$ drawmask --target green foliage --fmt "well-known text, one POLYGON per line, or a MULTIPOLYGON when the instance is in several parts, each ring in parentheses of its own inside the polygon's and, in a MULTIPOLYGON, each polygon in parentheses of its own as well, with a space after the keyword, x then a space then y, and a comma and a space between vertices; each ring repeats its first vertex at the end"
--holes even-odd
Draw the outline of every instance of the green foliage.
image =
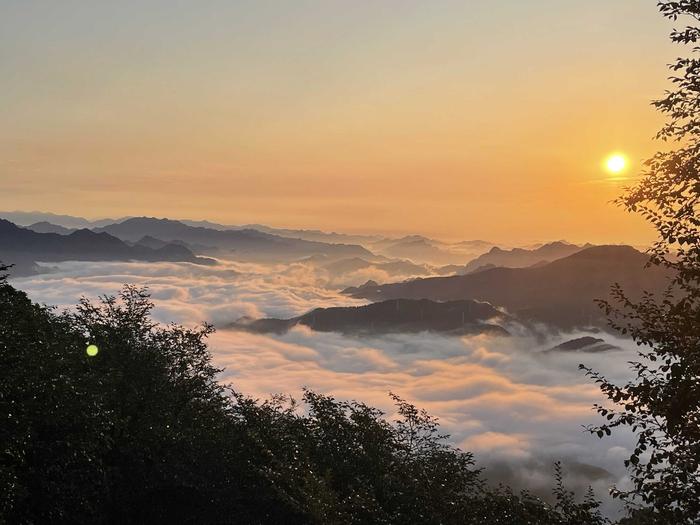
MULTIPOLYGON (((595 407, 606 423, 589 429, 601 438, 619 427, 629 427, 637 436, 637 445, 626 462, 633 484, 630 491, 614 490, 613 495, 623 498, 633 509, 642 506, 634 515, 635 523, 667 523, 671 524, 700 523, 700 217, 698 213, 700 200, 700 97, 700 60, 693 55, 679 58, 671 65, 673 89, 653 104, 669 119, 658 135, 659 140, 675 142, 675 149, 660 152, 648 161, 642 179, 617 202, 626 209, 644 216, 657 230, 658 238, 651 251, 651 264, 663 265, 675 270, 675 278, 664 295, 656 298, 647 294, 638 300, 631 300, 618 285, 612 290, 616 301, 603 304, 613 326, 631 337, 640 346, 639 359, 631 364, 636 378, 621 386, 612 383, 599 373, 582 366, 600 386, 610 403, 595 407)), ((657 2, 662 14, 670 19, 689 18, 696 24, 700 19, 700 4, 697 0, 665 1, 657 2)), ((683 45, 691 44, 693 54, 699 51, 700 27, 688 26, 672 32, 671 41, 683 45)))
POLYGON ((212 327, 190 330, 175 326, 157 327, 148 319, 151 303, 142 291, 126 286, 118 300, 110 296, 97 305, 82 301, 75 314, 58 315, 29 301, 25 295, 3 282, 0 286, 0 414, 0 448, 3 452, 0 473, 1 516, 8 522, 40 523, 182 521, 182 516, 196 516, 204 522, 215 522, 229 513, 255 510, 254 520, 278 511, 273 500, 268 502, 254 481, 230 474, 243 471, 240 457, 230 445, 240 439, 240 429, 232 423, 229 396, 215 380, 217 370, 211 366, 205 339, 212 327), (95 343, 101 348, 98 356, 88 357, 85 351, 87 343, 95 343), (260 505, 242 505, 240 501, 254 501, 260 505))
POLYGON ((265 457, 266 477, 271 478, 280 498, 292 502, 314 523, 458 523, 467 503, 478 493, 481 485, 470 454, 448 447, 437 437, 435 420, 396 397, 399 419, 394 426, 384 419, 383 413, 362 403, 341 401, 306 390, 303 397, 305 412, 299 412, 294 401, 279 397, 261 404, 236 393, 238 408, 256 450, 265 457))
POLYGON ((346 402, 305 390, 301 404, 280 395, 261 402, 221 386, 216 380, 218 370, 212 366, 205 340, 213 328, 187 329, 176 325, 158 326, 150 320, 151 303, 145 291, 127 285, 117 297, 106 297, 96 304, 83 300, 72 314, 59 314, 32 301, 0 279, 0 523, 156 523, 475 524, 603 524, 593 500, 578 504, 563 487, 559 470, 555 508, 527 494, 514 495, 506 488, 493 489, 486 486, 471 454, 447 445, 434 418, 394 395, 396 419, 391 423, 380 410, 357 402, 346 402), (84 351, 91 342, 99 346, 100 352, 92 358, 84 351))

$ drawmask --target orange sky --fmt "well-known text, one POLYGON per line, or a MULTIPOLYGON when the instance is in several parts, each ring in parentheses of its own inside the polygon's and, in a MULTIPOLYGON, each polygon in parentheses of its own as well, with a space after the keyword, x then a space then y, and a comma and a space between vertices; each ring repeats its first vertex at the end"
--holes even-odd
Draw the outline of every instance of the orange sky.
POLYGON ((333 230, 422 233, 448 239, 481 238, 507 243, 566 238, 573 241, 644 243, 653 236, 646 224, 609 204, 625 183, 608 181, 600 163, 612 151, 623 151, 633 161, 628 176, 658 147, 651 139, 661 122, 648 103, 666 88, 666 65, 680 52, 667 42, 669 27, 651 2, 594 0, 576 4, 551 0, 484 2, 447 0, 256 2, 149 2, 147 8, 138 3, 17 2, 3 8, 0 35, 0 210, 41 210, 92 217, 150 215, 333 230))

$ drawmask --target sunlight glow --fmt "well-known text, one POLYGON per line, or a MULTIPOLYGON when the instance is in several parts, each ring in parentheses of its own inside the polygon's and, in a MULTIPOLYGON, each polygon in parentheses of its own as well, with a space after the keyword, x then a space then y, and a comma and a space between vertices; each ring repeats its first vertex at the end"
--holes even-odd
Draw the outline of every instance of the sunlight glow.
POLYGON ((627 160, 625 156, 617 153, 610 155, 605 162, 605 167, 607 171, 613 174, 619 174, 624 171, 627 166, 627 160))

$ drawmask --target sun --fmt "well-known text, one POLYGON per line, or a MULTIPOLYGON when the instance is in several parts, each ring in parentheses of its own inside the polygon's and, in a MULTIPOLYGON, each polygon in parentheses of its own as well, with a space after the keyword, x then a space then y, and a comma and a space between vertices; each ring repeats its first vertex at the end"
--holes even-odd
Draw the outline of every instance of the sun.
POLYGON ((622 154, 618 153, 614 153, 608 157, 605 161, 605 166, 606 170, 612 174, 620 174, 626 169, 627 165, 627 161, 626 157, 622 154))

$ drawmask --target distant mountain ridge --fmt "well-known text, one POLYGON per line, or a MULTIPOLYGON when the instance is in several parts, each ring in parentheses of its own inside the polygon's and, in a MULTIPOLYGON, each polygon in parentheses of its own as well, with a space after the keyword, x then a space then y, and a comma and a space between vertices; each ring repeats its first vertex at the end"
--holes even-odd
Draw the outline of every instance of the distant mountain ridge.
POLYGON ((105 218, 92 221, 81 217, 68 215, 56 214, 48 212, 33 211, 29 212, 21 211, 0 211, 0 217, 19 226, 27 226, 38 223, 44 222, 70 229, 94 228, 121 221, 126 219, 126 217, 118 219, 105 218))
MULTIPOLYGON (((216 223, 208 220, 168 219, 190 227, 222 231, 255 231, 283 238, 325 244, 348 245, 359 245, 373 254, 401 259, 409 259, 416 264, 429 264, 435 266, 453 265, 461 266, 488 250, 494 244, 481 240, 468 240, 449 243, 418 235, 408 235, 401 238, 375 234, 361 234, 330 232, 314 229, 275 228, 261 224, 231 225, 216 223)), ((124 217, 117 219, 90 220, 80 217, 35 211, 31 212, 17 211, 12 212, 0 211, 0 218, 4 218, 18 225, 44 233, 49 232, 65 234, 80 228, 96 229, 109 232, 118 237, 131 242, 138 242, 138 237, 149 235, 155 238, 160 238, 152 232, 131 232, 128 238, 114 230, 104 229, 116 224, 120 224, 132 219, 142 219, 146 217, 124 217)), ((193 249, 211 249, 215 247, 175 238, 162 239, 169 242, 180 241, 193 249)), ((344 255, 348 257, 361 255, 358 253, 344 255)))
POLYGON ((24 227, 38 233, 55 233, 63 235, 67 235, 71 233, 78 228, 68 228, 55 224, 45 221, 41 221, 29 225, 24 227))
POLYGON ((36 272, 36 262, 57 262, 69 260, 99 261, 120 260, 190 262, 202 264, 212 263, 210 259, 197 257, 185 247, 170 244, 154 249, 143 246, 131 246, 119 239, 106 233, 97 233, 87 229, 80 229, 66 235, 54 233, 39 233, 0 218, 0 261, 6 264, 13 264, 17 266, 12 273, 18 275, 36 272))
MULTIPOLYGON (((307 229, 276 228, 260 224, 252 224, 236 225, 216 223, 208 220, 173 219, 189 226, 206 228, 218 230, 256 230, 278 236, 334 244, 364 244, 378 241, 384 238, 380 235, 327 232, 321 230, 307 229)), ((99 228, 124 221, 133 217, 110 218, 90 220, 83 217, 36 211, 27 212, 23 211, 0 211, 0 217, 23 227, 35 226, 39 228, 46 227, 43 223, 72 230, 83 228, 99 228)))
POLYGON ((574 254, 537 267, 525 268, 493 268, 461 276, 421 278, 405 282, 382 285, 371 283, 364 286, 349 289, 344 292, 354 297, 378 301, 400 298, 445 301, 471 299, 484 301, 506 308, 508 312, 523 320, 548 324, 561 329, 590 326, 607 328, 607 320, 594 301, 608 298, 611 285, 617 281, 633 297, 638 297, 644 289, 656 294, 664 290, 671 275, 667 269, 653 266, 645 269, 649 257, 628 246, 597 246, 584 249, 574 254))
POLYGON ((427 300, 396 299, 354 307, 317 308, 301 316, 289 319, 261 319, 257 320, 243 319, 226 327, 260 333, 283 333, 297 325, 303 325, 320 332, 337 332, 354 335, 364 335, 395 333, 413 333, 427 331, 455 335, 489 334, 507 336, 509 332, 495 321, 508 319, 506 315, 488 303, 469 300, 438 302, 427 300))
POLYGON ((407 260, 390 260, 383 262, 368 261, 359 257, 355 257, 334 261, 322 267, 332 273, 336 273, 341 274, 371 268, 384 271, 390 274, 423 275, 432 275, 432 270, 430 267, 413 263, 407 260))
POLYGON ((238 227, 242 229, 254 229, 268 233, 285 237, 298 238, 305 240, 338 244, 356 244, 365 245, 377 241, 383 237, 376 235, 353 234, 347 233, 329 232, 312 229, 299 229, 277 228, 259 224, 246 224, 238 227))
POLYGON ((489 251, 481 255, 468 263, 462 273, 470 273, 486 266, 513 268, 520 268, 553 261, 573 254, 592 246, 591 244, 579 246, 561 241, 557 241, 551 243, 545 244, 535 249, 514 248, 509 250, 504 250, 498 247, 494 247, 489 251))
MULTIPOLYGON (((386 256, 404 259, 408 259, 415 263, 426 263, 438 265, 463 264, 472 257, 462 252, 455 253, 436 242, 423 236, 416 235, 412 235, 397 239, 388 239, 379 243, 375 243, 372 247, 379 253, 386 256)), ((468 246, 463 244, 461 248, 468 246)))
POLYGON ((219 230, 197 226, 190 226, 182 222, 169 219, 161 219, 149 217, 138 217, 95 229, 95 231, 106 232, 125 241, 137 242, 146 236, 168 242, 181 241, 194 248, 198 247, 210 254, 232 255, 241 260, 269 260, 274 261, 294 259, 316 254, 324 254, 336 257, 373 256, 371 252, 359 245, 325 243, 277 236, 256 230, 219 230))

